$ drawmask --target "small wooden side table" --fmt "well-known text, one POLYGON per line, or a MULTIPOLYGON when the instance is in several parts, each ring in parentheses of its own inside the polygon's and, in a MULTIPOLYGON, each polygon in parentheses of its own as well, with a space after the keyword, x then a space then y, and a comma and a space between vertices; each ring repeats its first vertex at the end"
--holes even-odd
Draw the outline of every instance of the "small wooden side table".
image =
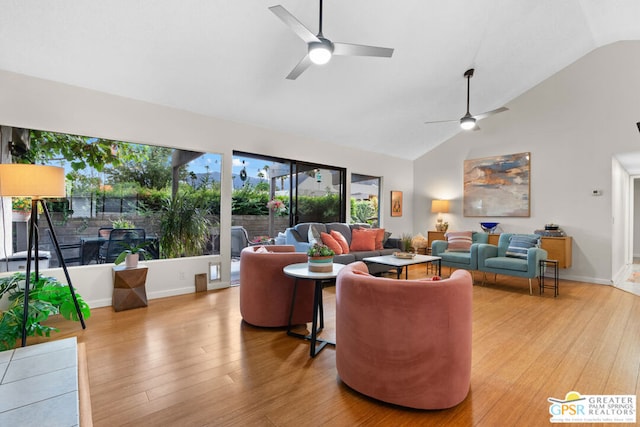
POLYGON ((145 286, 148 269, 147 267, 127 268, 123 266, 113 266, 114 287, 112 301, 112 305, 116 312, 135 308, 144 307, 148 306, 145 286))

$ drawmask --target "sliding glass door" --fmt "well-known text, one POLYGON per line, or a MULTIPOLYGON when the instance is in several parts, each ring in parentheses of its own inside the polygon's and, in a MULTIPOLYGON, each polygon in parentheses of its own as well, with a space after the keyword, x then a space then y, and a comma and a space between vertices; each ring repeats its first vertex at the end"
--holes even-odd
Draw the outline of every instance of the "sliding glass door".
MULTIPOLYGON (((233 162, 234 166, 233 175, 234 188, 233 201, 233 216, 246 215, 269 215, 273 219, 269 222, 276 225, 262 231, 266 235, 273 237, 283 230, 282 217, 288 217, 288 227, 303 222, 346 222, 346 170, 343 168, 240 152, 234 152, 233 162)), ((249 238, 253 237, 250 231, 249 238)))
POLYGON ((292 224, 306 222, 345 222, 346 202, 345 170, 324 165, 299 162, 292 162, 292 180, 294 184, 291 195, 293 210, 292 224))

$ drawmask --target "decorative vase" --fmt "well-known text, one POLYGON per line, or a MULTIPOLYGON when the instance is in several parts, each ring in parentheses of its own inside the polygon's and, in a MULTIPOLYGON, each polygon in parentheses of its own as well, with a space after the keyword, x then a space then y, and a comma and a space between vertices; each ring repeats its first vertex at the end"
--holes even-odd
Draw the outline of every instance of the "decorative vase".
POLYGON ((310 272, 333 272, 333 256, 321 256, 319 257, 308 257, 308 268, 310 272))
POLYGON ((29 221, 30 217, 30 212, 20 211, 12 211, 12 221, 15 222, 25 222, 29 221))
POLYGON ((125 259, 125 264, 126 268, 137 268, 139 261, 139 255, 140 254, 137 253, 133 254, 128 254, 125 259))

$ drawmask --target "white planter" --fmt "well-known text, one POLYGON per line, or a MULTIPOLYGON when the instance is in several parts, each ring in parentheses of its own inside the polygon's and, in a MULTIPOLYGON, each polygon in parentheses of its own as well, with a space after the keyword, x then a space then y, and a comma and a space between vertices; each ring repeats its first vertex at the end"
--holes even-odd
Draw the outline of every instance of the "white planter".
POLYGON ((139 259, 139 255, 140 254, 137 253, 133 254, 128 254, 125 259, 125 264, 126 268, 136 268, 138 267, 139 259))
POLYGON ((15 222, 25 222, 29 221, 31 212, 17 211, 12 211, 12 221, 15 222))

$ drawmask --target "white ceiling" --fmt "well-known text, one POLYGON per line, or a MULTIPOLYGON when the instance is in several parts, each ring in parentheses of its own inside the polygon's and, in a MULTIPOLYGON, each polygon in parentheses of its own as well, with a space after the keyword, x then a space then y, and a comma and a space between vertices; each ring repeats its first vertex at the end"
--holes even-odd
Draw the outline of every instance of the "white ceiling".
POLYGON ((640 40, 640 0, 452 0, 448 1, 422 0, 387 1, 375 0, 325 0, 323 34, 334 41, 396 48, 392 58, 334 57, 327 66, 310 68, 294 81, 284 79, 306 52, 306 45, 267 8, 280 3, 313 32, 317 32, 318 0, 55 0, 0 0, 0 69, 15 72, 239 122, 413 160, 460 131, 456 123, 424 125, 427 120, 459 119, 465 112, 466 83, 462 75, 468 67, 477 69, 471 84, 471 114, 476 114, 500 107, 595 48, 620 40, 640 40))

